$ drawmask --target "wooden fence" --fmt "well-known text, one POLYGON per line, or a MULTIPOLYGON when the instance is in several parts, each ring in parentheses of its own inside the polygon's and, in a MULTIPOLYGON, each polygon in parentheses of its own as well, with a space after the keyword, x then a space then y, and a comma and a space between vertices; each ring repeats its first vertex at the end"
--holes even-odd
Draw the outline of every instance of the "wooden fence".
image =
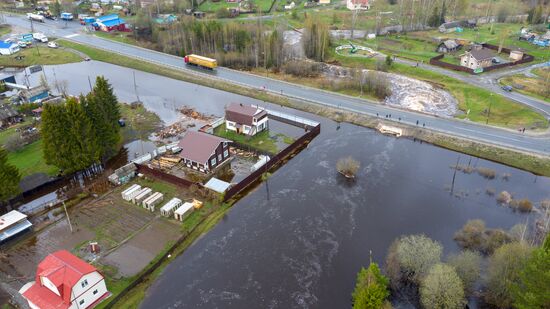
POLYGON ((200 183, 196 183, 180 177, 157 170, 156 170, 145 165, 140 164, 136 164, 137 168, 137 172, 146 175, 162 180, 180 187, 188 188, 192 185, 196 185, 200 188, 203 185, 200 183))
MULTIPOLYGON (((429 64, 457 71, 465 72, 471 74, 476 74, 473 69, 468 68, 463 66, 453 64, 441 61, 441 59, 446 55, 442 54, 430 59, 429 64)), ((521 60, 516 61, 498 64, 483 68, 483 72, 486 72, 501 68, 508 67, 525 63, 532 62, 535 57, 529 54, 524 54, 521 60)), ((498 51, 499 47, 494 45, 484 43, 481 45, 485 48, 498 51)), ((507 48, 502 48, 501 51, 506 54, 510 54, 511 50, 507 48)))

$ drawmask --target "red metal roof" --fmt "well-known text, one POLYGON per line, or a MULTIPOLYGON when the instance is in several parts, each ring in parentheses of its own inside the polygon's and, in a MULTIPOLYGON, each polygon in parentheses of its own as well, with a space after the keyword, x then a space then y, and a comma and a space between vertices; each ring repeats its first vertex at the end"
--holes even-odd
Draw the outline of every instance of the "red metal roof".
POLYGON ((178 145, 182 150, 179 155, 180 157, 194 161, 202 164, 206 163, 211 156, 215 151, 219 144, 223 142, 231 142, 231 141, 212 135, 205 133, 192 131, 188 131, 185 135, 180 141, 178 145))
POLYGON ((60 305, 61 304, 69 306, 71 302, 71 292, 74 285, 85 275, 97 271, 95 267, 87 263, 65 250, 61 250, 49 255, 38 265, 36 275, 36 283, 22 294, 32 302, 38 301, 51 304, 51 306, 38 306, 41 308, 67 308, 60 305), (49 290, 48 288, 41 286, 41 277, 45 277, 53 283, 57 288, 61 295, 59 296, 49 290))

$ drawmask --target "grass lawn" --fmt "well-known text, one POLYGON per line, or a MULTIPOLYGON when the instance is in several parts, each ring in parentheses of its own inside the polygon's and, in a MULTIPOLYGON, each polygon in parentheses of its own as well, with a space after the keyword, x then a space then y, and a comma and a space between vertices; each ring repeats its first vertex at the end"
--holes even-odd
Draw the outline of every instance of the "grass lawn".
POLYGON ((4 145, 8 140, 10 137, 17 133, 16 129, 32 124, 32 121, 30 117, 27 117, 27 118, 24 122, 16 124, 4 130, 0 131, 0 145, 4 145))
POLYGON ((47 165, 44 160, 43 155, 42 146, 42 142, 43 141, 39 140, 30 144, 15 152, 8 153, 8 162, 16 166, 19 170, 23 178, 24 177, 36 173, 45 173, 49 175, 53 175, 57 174, 58 170, 55 166, 47 165))
POLYGON ((123 32, 116 32, 107 33, 109 32, 95 31, 94 35, 99 37, 112 40, 123 43, 134 45, 139 45, 137 41, 133 38, 131 33, 123 32))
POLYGON ((11 26, 7 24, 3 24, 5 25, 0 25, 0 36, 6 35, 7 34, 11 32, 11 26))
POLYGON ((22 49, 21 51, 13 55, 5 56, 0 56, 0 65, 5 66, 20 67, 24 67, 32 65, 51 65, 78 62, 82 60, 80 56, 72 52, 61 49, 55 49, 49 48, 42 44, 40 44, 38 51, 35 46, 31 48, 22 49), (15 56, 23 56, 23 60, 16 60, 15 56))
POLYGON ((238 134, 233 131, 226 130, 225 123, 214 130, 214 135, 215 135, 243 144, 248 145, 253 148, 259 149, 274 154, 278 153, 278 148, 275 141, 270 136, 268 130, 265 130, 251 137, 246 136, 242 134, 238 134))
MULTIPOLYGON (((366 40, 357 40, 357 44, 369 47, 379 51, 385 54, 397 55, 397 56, 414 60, 427 62, 431 58, 440 54, 436 52, 437 44, 429 40, 425 40, 424 38, 416 38, 405 35, 391 35, 389 36, 379 36, 374 39, 366 40)), ((341 41, 340 44, 347 44, 347 41, 341 41)))
POLYGON ((157 130, 161 126, 162 122, 157 114, 149 111, 141 104, 133 106, 129 104, 119 104, 122 118, 126 120, 126 126, 122 128, 123 143, 125 143, 137 139, 146 139, 149 135, 157 130))
MULTIPOLYGON (((520 128, 548 128, 548 121, 544 116, 523 105, 507 99, 503 96, 491 93, 490 91, 467 84, 450 77, 430 71, 401 64, 394 63, 390 69, 390 72, 401 74, 426 81, 441 88, 450 92, 459 101, 459 109, 465 113, 458 118, 466 118, 475 122, 485 123, 487 118, 489 102, 492 102, 489 123, 492 125, 517 129, 520 128)), ((343 65, 350 67, 359 67, 373 69, 376 67, 376 60, 363 58, 341 56, 333 53, 333 57, 343 65)))
MULTIPOLYGON (((238 3, 235 2, 233 3, 226 2, 225 0, 221 0, 217 2, 214 2, 210 0, 206 0, 199 5, 199 11, 210 12, 215 12, 221 8, 238 8, 238 3)), ((255 6, 260 8, 262 12, 266 13, 270 10, 272 3, 276 0, 250 0, 255 6)))
POLYGON ((540 68, 532 71, 535 75, 535 77, 529 77, 522 74, 518 74, 505 77, 499 80, 502 85, 509 85, 513 87, 515 91, 546 101, 550 103, 550 79, 548 79, 550 72, 550 68, 540 68), (519 89, 518 85, 519 86, 524 88, 519 89))

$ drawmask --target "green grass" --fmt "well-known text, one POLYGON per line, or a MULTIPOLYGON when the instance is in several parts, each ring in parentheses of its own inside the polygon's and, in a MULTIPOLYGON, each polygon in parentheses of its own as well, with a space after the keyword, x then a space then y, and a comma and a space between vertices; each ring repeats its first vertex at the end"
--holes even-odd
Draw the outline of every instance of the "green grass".
POLYGON ((23 178, 24 177, 36 173, 45 173, 49 175, 53 175, 57 174, 58 170, 55 166, 47 165, 44 160, 43 156, 42 145, 42 140, 37 141, 28 145, 17 151, 8 154, 8 162, 16 166, 19 170, 23 178))
MULTIPOLYGON (((206 0, 200 4, 199 9, 200 11, 209 12, 215 12, 221 8, 237 8, 239 3, 229 3, 224 0, 220 0, 219 2, 213 2, 209 0, 206 0)), ((274 0, 251 0, 256 7, 260 8, 262 12, 267 13, 271 7, 274 0)))
POLYGON ((80 56, 72 52, 61 49, 56 49, 48 48, 44 45, 40 44, 38 51, 34 44, 33 47, 28 47, 15 54, 7 56, 0 56, 0 65, 4 66, 19 67, 24 67, 32 65, 51 65, 78 62, 82 60, 80 56), (16 56, 24 56, 23 60, 16 60, 16 56))
POLYGON ((512 90, 526 95, 531 96, 550 103, 550 98, 547 91, 550 89, 550 85, 543 76, 540 70, 536 77, 528 77, 522 74, 507 76, 499 80, 500 84, 505 85, 509 85, 515 88, 512 90), (524 88, 520 89, 513 86, 519 86, 520 84, 524 88))
POLYGON ((146 139, 149 135, 157 130, 161 126, 162 122, 157 114, 148 110, 141 104, 132 106, 129 104, 120 104, 121 117, 126 120, 126 126, 122 128, 123 143, 125 143, 137 139, 146 139))
MULTIPOLYGON (((450 92, 457 100, 459 104, 459 109, 465 113, 458 118, 466 118, 472 121, 482 123, 486 122, 489 105, 491 105, 491 110, 488 124, 504 127, 517 129, 522 128, 543 129, 548 127, 548 121, 544 116, 521 104, 509 100, 505 97, 460 81, 450 77, 434 72, 397 63, 394 63, 390 69, 391 72, 404 75, 423 80, 450 92)), ((351 67, 359 67, 371 69, 376 69, 376 60, 372 59, 341 56, 333 53, 333 57, 343 65, 351 67)))
POLYGON ((265 151, 274 154, 278 152, 278 148, 275 141, 270 137, 268 130, 265 130, 251 137, 228 130, 226 130, 225 123, 214 130, 214 135, 215 135, 234 141, 242 144, 249 145, 250 147, 265 151))
POLYGON ((103 38, 108 39, 119 42, 127 44, 136 45, 138 45, 137 41, 128 33, 126 32, 115 32, 109 33, 107 32, 97 31, 93 33, 95 34, 93 35, 103 38))
POLYGON ((10 33, 11 31, 11 25, 6 24, 4 25, 0 25, 0 36, 2 36, 10 33))

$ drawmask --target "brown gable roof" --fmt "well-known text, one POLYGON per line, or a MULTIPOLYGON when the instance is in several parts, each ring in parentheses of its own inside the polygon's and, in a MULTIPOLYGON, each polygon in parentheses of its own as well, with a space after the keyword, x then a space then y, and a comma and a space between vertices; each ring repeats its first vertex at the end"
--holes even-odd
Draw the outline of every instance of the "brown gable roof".
POLYGON ((202 164, 206 163, 215 151, 219 144, 223 142, 231 142, 231 141, 212 135, 205 133, 192 131, 188 131, 185 135, 180 141, 178 145, 182 150, 179 155, 180 157, 194 161, 202 164))
POLYGON ((265 110, 261 110, 255 107, 249 105, 245 105, 241 103, 231 103, 226 109, 226 120, 235 122, 239 124, 252 125, 254 115, 258 118, 262 117, 266 112, 265 110))
POLYGON ((493 52, 487 49, 481 49, 479 50, 471 50, 470 52, 473 58, 474 58, 479 61, 481 61, 491 59, 493 58, 493 52))

